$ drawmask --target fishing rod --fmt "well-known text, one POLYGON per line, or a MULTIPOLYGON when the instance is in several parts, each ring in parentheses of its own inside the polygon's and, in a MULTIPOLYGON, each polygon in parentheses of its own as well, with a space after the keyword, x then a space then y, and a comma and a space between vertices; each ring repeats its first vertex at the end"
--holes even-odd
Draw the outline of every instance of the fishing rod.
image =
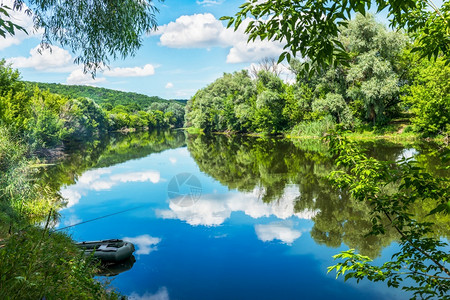
POLYGON ((61 228, 50 231, 49 233, 51 233, 63 230, 69 228, 94 221, 105 218, 115 215, 123 213, 137 209, 145 206, 147 205, 142 205, 140 206, 139 206, 127 209, 117 212, 109 214, 99 217, 94 218, 89 220, 84 221, 74 224, 61 228))

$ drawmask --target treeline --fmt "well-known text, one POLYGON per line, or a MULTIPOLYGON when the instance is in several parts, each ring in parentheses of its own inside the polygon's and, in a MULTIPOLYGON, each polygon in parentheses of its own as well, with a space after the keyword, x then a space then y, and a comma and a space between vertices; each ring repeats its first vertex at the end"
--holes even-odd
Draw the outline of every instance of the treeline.
POLYGON ((21 81, 19 72, 13 69, 2 60, 0 64, 0 126, 7 128, 12 135, 22 139, 34 149, 52 147, 59 145, 66 141, 80 141, 90 138, 98 137, 105 132, 119 130, 181 127, 184 119, 184 106, 180 103, 161 100, 150 102, 145 106, 139 102, 135 103, 129 98, 120 102, 111 100, 103 101, 100 105, 91 98, 76 96, 75 91, 72 96, 53 93, 48 90, 44 90, 35 85, 21 81))
MULTIPOLYGON (((155 96, 149 96, 132 92, 127 92, 91 86, 68 85, 53 83, 29 82, 25 82, 31 86, 37 85, 42 90, 48 90, 53 93, 63 95, 72 98, 77 98, 81 97, 90 98, 100 105, 105 104, 109 104, 113 107, 119 105, 125 105, 123 106, 133 105, 140 110, 146 110, 153 102, 166 103, 168 100, 155 96)), ((186 100, 172 100, 185 105, 186 100)))
POLYGON ((399 32, 388 31, 371 16, 357 15, 341 33, 339 40, 351 57, 346 66, 339 66, 311 74, 300 61, 291 61, 290 68, 296 75, 296 82, 288 85, 279 78, 276 64, 269 66, 262 64, 259 71, 252 74, 245 70, 231 74, 226 74, 205 88, 197 92, 188 103, 186 107, 185 126, 199 128, 205 131, 222 131, 276 133, 290 133, 294 135, 318 136, 339 124, 356 131, 361 131, 385 128, 394 120, 407 120, 412 124, 402 129, 404 132, 413 131, 429 136, 450 133, 450 65, 446 65, 444 60, 439 58, 435 62, 420 58, 412 51, 413 45, 407 36, 399 32))

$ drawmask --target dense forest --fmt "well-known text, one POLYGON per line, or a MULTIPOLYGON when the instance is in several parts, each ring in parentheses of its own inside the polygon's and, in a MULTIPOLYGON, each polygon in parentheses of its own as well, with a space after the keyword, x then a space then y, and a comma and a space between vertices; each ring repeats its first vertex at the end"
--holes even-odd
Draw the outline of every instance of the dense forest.
POLYGON ((139 98, 128 97, 120 98, 126 93, 104 89, 77 86, 71 87, 60 85, 50 90, 51 85, 39 85, 21 81, 19 72, 10 68, 3 59, 0 63, 0 125, 7 128, 12 135, 21 138, 29 144, 33 149, 55 147, 67 141, 81 141, 94 137, 98 137, 109 131, 181 127, 184 119, 184 105, 177 102, 143 96, 139 98), (105 92, 103 100, 99 100, 105 92))
POLYGON ((289 133, 295 136, 320 136, 338 124, 356 132, 373 131, 381 131, 394 128, 400 133, 415 132, 426 136, 449 135, 450 128, 450 67, 442 57, 435 60, 422 59, 419 55, 412 51, 413 45, 407 35, 400 32, 389 31, 371 15, 365 16, 359 14, 342 29, 339 39, 350 57, 346 64, 328 68, 314 73, 309 72, 310 61, 291 60, 289 67, 296 76, 295 83, 285 83, 279 78, 276 62, 271 65, 260 63, 259 72, 244 70, 230 74, 226 74, 205 88, 198 91, 186 105, 186 126, 202 129, 207 132, 224 131, 251 133, 289 133), (402 122, 402 126, 391 126, 402 122))
MULTIPOLYGON (((70 98, 77 98, 81 97, 93 99, 98 104, 107 107, 121 105, 127 106, 132 105, 142 110, 146 110, 151 104, 156 102, 161 103, 167 103, 168 100, 155 96, 149 96, 132 92, 127 92, 91 86, 73 85, 68 85, 53 83, 31 82, 25 82, 32 86, 37 85, 42 90, 48 90, 53 93, 69 97, 70 98)), ((175 99, 169 101, 175 101, 185 105, 187 100, 175 99)))

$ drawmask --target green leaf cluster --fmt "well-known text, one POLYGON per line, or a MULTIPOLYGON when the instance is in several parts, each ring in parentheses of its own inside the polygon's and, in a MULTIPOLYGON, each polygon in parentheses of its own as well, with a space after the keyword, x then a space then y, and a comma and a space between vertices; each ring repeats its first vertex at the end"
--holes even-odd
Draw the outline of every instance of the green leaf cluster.
MULTIPOLYGON (((76 54, 75 63, 83 64, 85 72, 90 72, 95 75, 96 70, 104 68, 112 59, 121 58, 135 54, 137 49, 142 45, 143 40, 142 36, 157 28, 155 13, 159 12, 151 1, 120 0, 102 0, 96 1, 86 0, 64 1, 32 0, 26 1, 27 9, 23 12, 33 16, 34 26, 44 30, 41 43, 43 49, 56 42, 64 47, 68 47, 76 54)), ((0 10, 0 24, 10 32, 14 33, 14 28, 19 29, 17 25, 11 24, 5 17, 5 13, 0 10)), ((24 7, 24 0, 15 0, 13 10, 22 11, 24 7)))
POLYGON ((448 244, 442 240, 430 236, 432 224, 427 218, 420 220, 410 211, 418 203, 433 202, 433 208, 429 213, 429 217, 435 214, 450 213, 447 209, 450 202, 450 181, 448 177, 437 177, 430 174, 412 162, 404 160, 397 164, 390 162, 379 161, 373 158, 369 158, 351 143, 338 135, 330 135, 327 139, 330 144, 330 149, 336 157, 336 165, 343 169, 331 173, 330 178, 332 183, 337 187, 348 192, 354 199, 369 204, 371 208, 372 235, 382 235, 392 229, 396 230, 400 236, 400 251, 392 256, 391 260, 380 266, 375 266, 369 258, 357 254, 352 250, 346 251, 334 257, 343 261, 329 268, 329 271, 335 270, 338 276, 345 275, 345 279, 354 278, 358 281, 364 278, 374 281, 385 281, 389 286, 400 287, 405 290, 413 292, 413 299, 420 297, 426 299, 437 297, 441 299, 448 299, 448 292, 450 288, 450 280, 448 244), (412 280, 413 285, 406 279, 412 280))
POLYGON ((450 5, 447 1, 439 9, 430 1, 410 0, 406 1, 388 0, 369 0, 317 1, 313 0, 297 1, 282 0, 276 2, 251 0, 244 3, 234 17, 221 17, 228 22, 228 27, 234 26, 236 30, 246 19, 250 19, 244 31, 249 34, 249 42, 258 39, 279 41, 285 43, 284 51, 279 58, 279 63, 285 59, 289 60, 293 57, 299 56, 312 60, 307 63, 303 72, 318 71, 340 65, 347 65, 351 59, 351 55, 345 49, 339 37, 353 15, 358 14, 366 15, 367 10, 374 8, 378 12, 386 10, 391 27, 398 29, 404 29, 419 42, 414 50, 421 53, 422 57, 436 57, 440 54, 445 55, 445 60, 449 61, 450 5))

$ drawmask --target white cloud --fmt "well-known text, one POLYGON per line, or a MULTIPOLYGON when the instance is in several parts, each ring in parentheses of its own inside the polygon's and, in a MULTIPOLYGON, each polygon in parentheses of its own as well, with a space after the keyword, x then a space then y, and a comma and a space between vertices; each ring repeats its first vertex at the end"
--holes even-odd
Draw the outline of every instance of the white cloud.
POLYGON ((135 237, 124 237, 123 240, 133 243, 137 248, 136 253, 138 255, 147 255, 151 253, 152 252, 157 250, 157 245, 161 242, 161 238, 153 237, 147 234, 144 235, 142 235, 135 237))
POLYGON ((131 300, 169 300, 169 296, 168 291, 166 287, 161 287, 163 288, 159 288, 157 292, 153 294, 148 292, 147 292, 141 296, 138 293, 134 292, 128 297, 131 300))
POLYGON ((297 213, 294 212, 294 201, 299 194, 298 187, 292 186, 285 189, 284 194, 279 200, 269 203, 264 203, 260 198, 260 191, 256 189, 251 193, 217 194, 212 194, 204 195, 196 202, 190 206, 182 207, 170 201, 169 210, 156 210, 156 216, 166 219, 178 219, 186 222, 191 225, 218 226, 225 222, 230 216, 232 212, 241 211, 247 215, 255 219, 273 215, 281 219, 286 219, 294 216, 300 219, 310 219, 315 216, 317 212, 307 210, 297 213))
POLYGON ((221 22, 215 18, 211 13, 204 14, 184 15, 178 18, 175 22, 171 22, 158 28, 158 31, 161 35, 160 39, 161 45, 173 48, 206 48, 218 46, 224 47, 229 44, 224 40, 223 35, 225 29, 221 22))
POLYGON ((284 44, 279 42, 270 42, 266 40, 262 41, 260 40, 256 40, 253 42, 247 43, 247 40, 242 40, 233 45, 228 54, 226 60, 227 63, 233 63, 252 62, 260 60, 266 57, 278 57, 283 52, 283 48, 284 44))
POLYGON ((261 224, 255 225, 255 231, 257 235, 258 239, 264 242, 272 241, 274 240, 278 240, 286 244, 291 245, 295 240, 301 236, 301 232, 293 228, 293 222, 274 222, 267 224, 261 224))
POLYGON ((217 5, 223 4, 224 0, 214 1, 216 0, 206 0, 198 1, 198 0, 195 2, 199 5, 206 7, 217 5))
POLYGON ((143 77, 153 75, 155 74, 155 68, 152 64, 147 64, 142 67, 136 67, 120 68, 118 67, 110 69, 106 69, 103 73, 105 76, 116 77, 143 77))
POLYGON ((69 72, 78 67, 73 64, 73 59, 71 54, 66 50, 56 46, 52 46, 51 48, 41 49, 41 52, 39 54, 40 44, 30 50, 30 57, 14 57, 7 59, 7 63, 12 63, 15 68, 32 68, 38 71, 53 72, 69 72))
POLYGON ((198 48, 225 47, 231 47, 227 57, 227 63, 254 62, 266 57, 277 57, 282 53, 284 44, 283 43, 257 39, 253 42, 247 43, 248 36, 244 31, 250 19, 245 19, 237 31, 231 28, 226 28, 221 21, 216 19, 213 15, 209 13, 204 14, 184 15, 180 17, 173 22, 159 27, 157 32, 153 35, 161 35, 160 40, 161 45, 173 48, 198 48))
POLYGON ((94 85, 106 81, 106 79, 102 77, 97 77, 94 79, 90 73, 84 73, 82 69, 77 69, 73 71, 72 71, 66 80, 66 83, 72 85, 94 85))
POLYGON ((174 87, 173 83, 169 82, 168 82, 165 87, 166 89, 170 89, 174 87))
POLYGON ((176 164, 177 160, 178 159, 174 157, 170 157, 169 160, 172 164, 176 164))
MULTIPOLYGON (((33 27, 34 26, 32 16, 28 16, 25 11, 28 7, 24 4, 22 11, 8 11, 11 17, 7 18, 3 17, 4 21, 10 20, 14 23, 18 25, 23 27, 28 32, 18 31, 16 30, 14 36, 7 35, 7 38, 0 38, 0 51, 13 45, 18 45, 26 39, 36 37, 40 37, 44 31, 42 30, 35 31, 33 27)), ((1 4, 10 8, 12 8, 15 0, 2 0, 1 4)))
POLYGON ((113 181, 126 182, 141 182, 150 181, 153 183, 158 183, 160 180, 160 173, 157 171, 144 171, 146 172, 141 172, 123 173, 114 175, 109 178, 113 181))

